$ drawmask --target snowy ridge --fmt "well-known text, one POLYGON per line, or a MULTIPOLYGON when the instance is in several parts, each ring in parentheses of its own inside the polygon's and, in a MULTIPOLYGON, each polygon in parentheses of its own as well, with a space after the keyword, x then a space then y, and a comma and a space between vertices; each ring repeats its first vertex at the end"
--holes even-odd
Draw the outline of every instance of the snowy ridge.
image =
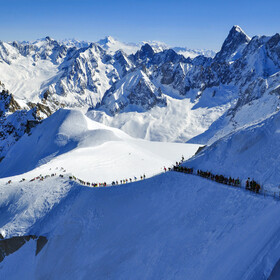
POLYGON ((13 203, 14 207, 7 213, 7 217, 18 213, 12 224, 6 224, 2 229, 10 229, 7 236, 15 232, 37 233, 48 237, 48 242, 39 255, 35 257, 32 243, 24 245, 20 250, 3 261, 0 275, 8 279, 20 276, 25 279, 32 279, 43 277, 66 279, 91 279, 93 275, 98 279, 115 279, 120 277, 142 279, 152 279, 156 277, 167 279, 183 279, 187 277, 191 279, 258 279, 263 276, 268 278, 276 262, 279 251, 279 222, 277 218, 280 205, 272 200, 255 197, 237 190, 224 188, 213 182, 206 182, 200 178, 192 178, 191 183, 185 175, 169 173, 147 180, 113 188, 87 188, 71 185, 65 180, 59 179, 31 184, 20 183, 16 186, 9 188, 9 196, 0 199, 8 204, 13 203), (18 263, 17 270, 10 274, 14 262, 18 263), (57 262, 56 256, 68 255, 57 262), (39 199, 34 200, 38 193, 42 194, 39 199), (29 258, 29 262, 20 261, 29 258), (30 216, 36 217, 32 222, 30 216), (107 265, 111 268, 108 274, 107 265), (76 246, 69 246, 70 242, 76 246))
POLYGON ((279 200, 188 174, 163 171, 184 156, 187 161, 182 165, 242 180, 242 186, 248 177, 260 183, 262 189, 279 196, 280 130, 280 35, 249 38, 239 26, 233 26, 220 50, 214 57, 199 56, 187 58, 160 43, 152 42, 139 46, 136 52, 126 53, 119 42, 111 37, 97 43, 57 41, 48 37, 32 42, 0 43, 0 93, 0 211, 0 238, 31 235, 47 237, 48 242, 39 254, 35 257, 35 241, 31 240, 14 253, 5 257, 0 266, 0 279, 76 279, 148 279, 245 280, 280 279, 280 241, 279 200), (209 145, 193 156, 201 145, 169 142, 189 141, 209 145), (127 182, 131 183, 116 186, 110 182, 127 182), (92 187, 97 182, 104 182, 100 188, 92 187), (4 82, 12 93, 7 92, 4 82))
POLYGON ((211 171, 217 174, 224 174, 227 176, 238 177, 245 180, 249 177, 256 180, 268 188, 277 193, 279 192, 279 187, 278 189, 280 179, 279 174, 279 153, 278 149, 280 120, 280 115, 278 111, 268 118, 254 125, 239 129, 218 140, 204 150, 194 158, 187 162, 188 165, 193 167, 211 171))
POLYGON ((33 129, 31 136, 25 135, 18 141, 14 144, 0 164, 0 176, 5 177, 19 175, 19 181, 24 176, 30 179, 36 177, 40 174, 49 174, 49 168, 63 167, 70 173, 84 180, 92 182, 102 182, 106 181, 109 183, 115 180, 138 177, 145 173, 148 177, 157 173, 161 172, 164 165, 170 166, 184 154, 186 158, 192 156, 200 145, 188 144, 183 144, 150 142, 139 139, 133 139, 122 131, 93 121, 86 117, 81 111, 61 109, 45 120, 39 125, 33 129), (20 175, 29 171, 33 174, 25 175, 20 175), (79 168, 77 168, 76 162, 79 162, 79 168))

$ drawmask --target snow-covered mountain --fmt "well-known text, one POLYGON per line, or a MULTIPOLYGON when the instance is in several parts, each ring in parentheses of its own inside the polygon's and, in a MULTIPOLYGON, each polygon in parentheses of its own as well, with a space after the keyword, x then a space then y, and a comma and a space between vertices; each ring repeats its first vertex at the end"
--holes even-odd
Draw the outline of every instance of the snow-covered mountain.
POLYGON ((116 51, 120 50, 124 52, 128 55, 135 53, 138 49, 139 51, 139 45, 131 43, 124 43, 117 40, 111 36, 106 36, 105 38, 98 41, 97 43, 110 54, 113 55, 116 51))
MULTIPOLYGON (((44 236, 48 241, 36 256, 36 241, 32 239, 24 244, 18 250, 4 258, 1 263, 0 276, 4 279, 84 279, 156 279, 189 279, 208 280, 225 279, 233 280, 240 279, 268 279, 272 274, 277 279, 280 240, 278 232, 280 227, 279 216, 280 205, 278 201, 226 186, 191 175, 169 172, 150 179, 108 188, 88 188, 68 179, 68 175, 61 178, 56 176, 40 180, 19 182, 20 177, 12 179, 12 183, 8 185, 3 184, 7 179, 1 180, 0 192, 1 220, 1 232, 8 245, 13 245, 13 240, 7 241, 14 236, 24 236, 29 235, 44 236)), ((117 166, 111 161, 111 167, 117 166)), ((48 172, 59 172, 52 169, 48 172)), ((75 169, 80 170, 77 163, 75 169)), ((24 174, 25 179, 29 174, 24 174)))
POLYGON ((214 57, 198 56, 191 60, 162 44, 153 42, 138 46, 136 52, 117 50, 120 46, 119 42, 111 37, 106 38, 98 43, 92 43, 69 41, 57 41, 48 37, 36 41, 32 43, 26 42, 1 43, 0 54, 0 65, 1 79, 13 95, 15 100, 23 108, 30 104, 44 104, 52 112, 62 107, 81 108, 94 120, 122 129, 131 135, 149 140, 165 141, 211 143, 220 137, 242 126, 251 124, 269 116, 278 108, 279 60, 279 34, 269 37, 262 36, 248 37, 240 27, 234 25, 220 50, 214 57), (266 104, 265 110, 256 110, 257 104, 266 104), (242 118, 247 111, 249 118, 242 118), (114 45, 115 49, 109 48, 114 45))
MULTIPOLYGON (((170 46, 163 42, 157 41, 143 41, 137 44, 135 43, 124 43, 116 39, 111 36, 106 36, 105 38, 98 41, 97 43, 104 49, 109 53, 113 55, 116 51, 121 50, 127 54, 135 54, 143 45, 148 44, 153 48, 154 52, 161 52, 167 49, 174 49, 177 53, 181 54, 187 58, 193 58, 200 55, 203 55, 207 57, 214 57, 216 53, 215 51, 205 49, 205 50, 196 49, 192 49, 185 47, 174 47, 170 46)), ((75 46, 85 46, 86 42, 82 41, 82 42, 74 40, 62 40, 65 44, 75 46)))
POLYGON ((60 109, 33 129, 30 135, 26 134, 17 141, 9 150, 5 157, 0 164, 0 177, 4 177, 18 175, 35 169, 33 173, 49 173, 49 168, 60 167, 65 168, 69 172, 86 180, 112 181, 127 176, 131 177, 138 176, 140 172, 144 173, 148 176, 157 172, 161 171, 164 165, 170 166, 175 160, 179 160, 183 153, 186 158, 191 156, 195 153, 199 146, 194 144, 168 143, 156 143, 132 138, 121 130, 109 127, 91 120, 78 110, 72 110, 60 109), (117 163, 114 168, 110 164, 113 162, 117 163), (110 168, 110 172, 108 172, 106 166, 108 164, 110 168), (79 161, 79 168, 78 170, 76 164, 79 161), (135 166, 131 166, 132 161, 135 166))
POLYGON ((279 109, 276 113, 274 113, 268 118, 253 125, 245 126, 234 131, 216 141, 211 145, 200 152, 197 156, 190 160, 185 164, 193 167, 211 171, 217 174, 223 174, 228 177, 231 176, 234 178, 240 177, 244 182, 248 177, 253 178, 259 182, 264 186, 268 188, 272 188, 274 192, 279 192, 279 148, 280 116, 279 109))
POLYGON ((198 56, 212 57, 213 58, 215 56, 216 52, 211 50, 203 49, 192 49, 185 47, 173 47, 172 49, 177 52, 177 53, 182 55, 188 58, 188 57, 193 59, 194 58, 198 56))
POLYGON ((95 43, 80 42, 73 40, 57 41, 48 37, 32 42, 0 43, 0 279, 187 279, 230 279, 234 280, 279 279, 280 263, 279 181, 280 81, 280 35, 248 37, 239 26, 233 26, 219 52, 213 56, 200 55, 193 58, 184 56, 184 50, 177 51, 157 42, 146 42, 137 46, 122 44, 110 37, 95 43), (164 171, 164 167, 170 167, 183 157, 188 160, 182 165, 240 179, 243 187, 247 178, 255 179, 263 189, 270 191, 272 196, 261 195, 236 187, 218 183, 195 175, 164 171), (199 144, 208 144, 203 150, 199 144))

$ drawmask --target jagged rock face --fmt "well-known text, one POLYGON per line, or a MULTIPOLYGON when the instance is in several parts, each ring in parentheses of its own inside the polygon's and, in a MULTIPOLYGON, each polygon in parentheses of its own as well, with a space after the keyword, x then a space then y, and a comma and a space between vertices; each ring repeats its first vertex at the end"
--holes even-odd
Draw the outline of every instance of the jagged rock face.
POLYGON ((216 54, 215 59, 219 61, 225 61, 231 58, 234 53, 241 47, 244 47, 250 40, 250 39, 239 26, 234 26, 230 31, 228 36, 224 42, 222 46, 221 51, 216 54))
MULTIPOLYGON (((0 42, 0 59, 10 64, 17 56, 32 56, 35 62, 40 59, 49 61, 58 66, 59 73, 46 83, 47 88, 41 93, 41 97, 55 104, 64 104, 68 106, 89 106, 93 108, 97 107, 101 109, 106 107, 99 105, 107 103, 102 100, 106 92, 113 92, 118 90, 118 85, 123 85, 128 81, 127 77, 133 73, 137 73, 136 69, 141 69, 146 75, 149 81, 158 91, 160 87, 164 96, 169 94, 163 90, 164 86, 168 86, 180 95, 188 97, 189 91, 196 92, 199 99, 205 89, 218 86, 233 85, 237 88, 239 92, 244 92, 248 85, 258 78, 266 78, 277 72, 280 67, 279 57, 280 53, 279 42, 280 38, 279 34, 269 37, 255 37, 251 40, 240 27, 234 26, 230 31, 221 49, 214 58, 199 56, 193 59, 187 59, 170 48, 156 53, 151 45, 145 44, 134 54, 128 56, 122 51, 118 51, 113 54, 107 52, 101 45, 114 43, 114 39, 109 37, 99 44, 68 44, 54 40, 48 37, 33 43, 20 43, 14 42, 10 44, 0 42)), ((148 91, 139 92, 137 104, 145 103, 140 101, 147 93, 147 99, 151 98, 148 91)), ((151 104, 160 105, 163 103, 153 102, 148 102, 149 106, 143 106, 142 110, 147 110, 151 104)), ((135 102, 136 98, 133 94, 133 98, 126 100, 135 102)), ((127 103, 119 108, 128 107, 127 103)), ((122 109, 114 111, 121 113, 122 109)))
MULTIPOLYGON (((197 92, 197 98, 202 98, 204 90, 216 87, 226 87, 231 86, 236 92, 235 96, 239 96, 243 100, 236 103, 243 105, 250 100, 258 98, 269 88, 265 88, 267 78, 279 71, 279 56, 280 50, 279 46, 280 36, 277 34, 271 37, 255 37, 251 40, 238 26, 234 26, 230 31, 221 49, 214 58, 208 58, 201 56, 197 57, 192 60, 179 55, 173 50, 166 50, 156 53, 153 51, 152 47, 146 44, 134 55, 126 57, 124 65, 128 65, 129 59, 132 63, 129 71, 122 71, 123 75, 119 75, 120 80, 113 84, 111 88, 107 91, 102 100, 97 106, 93 108, 114 114, 125 112, 130 105, 137 104, 142 107, 142 110, 147 110, 155 106, 165 104, 160 102, 148 102, 146 107, 144 103, 151 98, 150 92, 139 86, 137 91, 132 93, 127 93, 127 97, 131 95, 132 97, 122 101, 118 98, 111 98, 115 95, 118 96, 120 87, 125 88, 129 81, 128 76, 137 75, 135 69, 141 69, 146 75, 146 80, 156 88, 162 90, 161 85, 170 87, 181 95, 188 97, 189 92, 197 92), (138 94, 137 98, 135 92, 138 94)), ((215 93, 212 98, 215 99, 215 93)), ((168 95, 168 92, 163 92, 168 95)))
POLYGON ((142 46, 140 50, 135 53, 137 54, 131 56, 134 60, 136 63, 140 63, 144 61, 147 63, 148 61, 152 59, 155 53, 153 49, 149 44, 146 44, 142 46))
POLYGON ((49 93, 53 95, 57 94, 66 97, 70 95, 74 97, 77 101, 67 105, 71 106, 80 105, 82 103, 90 105, 97 103, 93 99, 101 100, 100 99, 113 83, 119 80, 119 77, 125 74, 129 70, 131 66, 124 56, 122 57, 117 55, 116 60, 111 56, 106 54, 106 52, 99 46, 95 44, 91 44, 89 47, 78 49, 72 49, 68 50, 67 59, 59 66, 61 74, 50 81, 48 89, 49 93), (115 67, 119 67, 119 73, 117 70, 115 67), (86 92, 90 92, 87 95, 86 92))
POLYGON ((0 87, 2 90, 0 94, 0 160, 2 160, 5 156, 10 147, 17 141, 26 133, 30 133, 32 128, 38 124, 40 120, 45 118, 51 115, 53 111, 48 105, 40 103, 35 104, 35 103, 30 102, 27 104, 28 108, 21 108, 14 98, 12 94, 10 94, 8 90, 5 89, 5 85, 0 82, 0 87))
POLYGON ((135 65, 130 61, 128 57, 124 52, 120 50, 121 51, 117 51, 114 56, 114 66, 117 71, 120 78, 124 77, 128 72, 134 68, 135 68, 135 65))
POLYGON ((166 98, 162 96, 161 91, 155 87, 146 74, 141 70, 138 69, 132 72, 131 72, 121 80, 112 86, 105 94, 103 98, 101 103, 97 104, 95 109, 104 110, 110 115, 114 115, 121 112, 128 111, 137 111, 141 112, 145 110, 148 110, 157 105, 160 106, 166 106, 166 98))
POLYGON ((0 117, 6 115, 4 114, 8 112, 12 113, 16 111, 17 110, 21 109, 19 105, 15 100, 12 94, 8 94, 10 93, 8 91, 3 89, 1 93, 0 94, 0 117))
POLYGON ((270 59, 280 68, 280 36, 278 33, 276 34, 270 38, 266 45, 267 54, 270 59))
POLYGON ((144 80, 140 80, 139 81, 135 87, 136 88, 133 88, 128 96, 129 104, 138 106, 141 108, 145 108, 143 109, 148 110, 152 108, 156 105, 166 105, 166 103, 165 99, 161 98, 161 93, 155 93, 144 80))
POLYGON ((33 235, 30 235, 26 236, 18 236, 7 239, 4 239, 0 240, 0 262, 2 262, 5 258, 19 250, 22 246, 31 240, 36 240, 36 252, 34 252, 35 255, 39 254, 48 241, 46 237, 42 236, 36 237, 38 236, 33 235))
MULTIPOLYGON (((234 108, 228 112, 230 114, 252 101, 262 97, 266 93, 277 96, 279 91, 275 84, 279 84, 280 56, 280 34, 269 37, 254 37, 250 39, 239 26, 234 26, 230 31, 221 49, 214 58, 202 56, 198 56, 193 59, 187 58, 177 53, 172 49, 163 48, 159 51, 154 49, 152 45, 145 44, 134 54, 127 55, 124 51, 107 52, 105 45, 117 43, 111 38, 99 44, 76 44, 75 42, 70 44, 56 41, 48 37, 33 43, 0 43, 0 60, 4 63, 13 64, 18 57, 28 57, 36 65, 46 61, 57 69, 56 73, 41 86, 40 98, 44 101, 28 102, 28 109, 32 108, 36 120, 46 117, 59 108, 64 106, 75 107, 88 107, 103 111, 110 115, 114 115, 132 111, 145 112, 156 106, 166 106, 168 97, 188 98, 195 103, 199 101, 212 90, 211 106, 219 106, 219 99, 215 93, 217 89, 225 95, 221 98, 226 100, 231 105, 239 98, 234 108), (100 45, 104 45, 104 50, 100 45)), ((11 101, 5 100, 10 104, 11 110, 19 110, 11 96, 11 101)))

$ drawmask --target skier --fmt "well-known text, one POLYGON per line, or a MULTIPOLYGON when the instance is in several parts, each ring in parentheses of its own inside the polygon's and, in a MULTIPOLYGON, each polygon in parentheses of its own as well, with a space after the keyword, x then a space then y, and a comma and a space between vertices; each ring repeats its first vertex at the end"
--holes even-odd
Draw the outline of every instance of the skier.
POLYGON ((248 176, 248 179, 246 181, 246 189, 249 190, 250 182, 250 178, 248 176))

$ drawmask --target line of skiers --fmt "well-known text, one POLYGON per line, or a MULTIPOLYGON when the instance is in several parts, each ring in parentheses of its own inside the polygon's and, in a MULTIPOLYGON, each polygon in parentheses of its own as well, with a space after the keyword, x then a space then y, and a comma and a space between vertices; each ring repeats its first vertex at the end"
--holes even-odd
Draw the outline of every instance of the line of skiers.
POLYGON ((197 170, 197 175, 202 177, 205 178, 215 181, 219 183, 235 186, 241 186, 241 182, 239 178, 235 179, 231 177, 228 178, 222 175, 215 175, 208 171, 197 170))
MULTIPOLYGON (((68 177, 70 178, 68 179, 77 181, 81 184, 86 186, 97 187, 106 187, 108 183, 104 182, 100 183, 95 183, 87 182, 78 178, 73 175, 68 177)), ((122 184, 130 183, 138 180, 134 175, 134 178, 124 179, 114 181, 113 180, 111 184, 112 186, 122 184)), ((48 178, 51 177, 57 176, 56 172, 50 175, 46 175, 44 176, 40 175, 31 179, 30 182, 37 180, 43 181, 43 180, 48 178)), ((179 165, 184 161, 184 157, 183 155, 181 159, 178 163, 177 161, 175 166, 173 166, 173 169, 178 168, 184 168, 179 165)), ((193 173, 193 169, 191 169, 185 168, 184 171, 179 171, 192 174, 193 173)), ((67 172, 65 171, 67 170, 62 167, 59 168, 57 167, 54 169, 58 171, 67 172)), ((168 167, 168 170, 165 166, 163 171, 167 172, 167 170, 170 171, 172 170, 172 167, 168 167)), ((140 176, 140 180, 142 180, 146 179, 146 175, 144 174, 140 176)), ((27 179, 23 178, 18 182, 22 182, 27 181, 25 180, 27 179)), ((5 184, 10 184, 13 182, 10 180, 5 184)), ((63 174, 59 174, 59 177, 64 178, 63 174)), ((52 168, 48 169, 52 171, 52 168)), ((175 170, 178 171, 180 170, 175 170)))
MULTIPOLYGON (((75 177, 76 176, 69 176, 69 179, 72 180, 78 181, 80 184, 93 187, 103 187, 110 186, 106 182, 98 183, 94 183, 86 182, 80 179, 75 177)), ((122 179, 118 181, 119 180, 113 181, 112 180, 111 186, 118 185, 125 184, 133 182, 133 179, 131 178, 127 179, 122 179)), ((144 174, 140 176, 141 181, 142 180, 146 178, 146 175, 144 174)), ((134 176, 134 181, 137 181, 137 177, 134 176)))
MULTIPOLYGON (((208 171, 197 170, 196 175, 215 181, 219 183, 235 186, 241 186, 241 182, 239 178, 236 179, 231 177, 228 178, 222 175, 215 175, 208 171)), ((254 180, 250 180, 250 178, 248 178, 246 182, 245 188, 248 190, 258 193, 260 192, 261 187, 259 183, 258 183, 254 180)), ((194 174, 193 172, 193 168, 185 167, 179 165, 179 163, 175 163, 177 164, 173 167, 174 172, 175 171, 190 174, 194 174)))
MULTIPOLYGON (((68 177, 71 180, 77 181, 82 185, 88 186, 91 187, 105 187, 109 185, 105 182, 99 183, 95 183, 87 182, 78 178, 73 175, 68 177)), ((29 182, 32 182, 36 180, 42 181, 50 177, 58 176, 56 173, 52 173, 51 175, 47 175, 43 176, 40 174, 40 175, 29 180, 29 182)), ((133 179, 131 178, 127 179, 121 179, 120 181, 116 180, 117 181, 112 181, 111 185, 113 186, 114 185, 124 184, 133 182, 133 179)), ((140 178, 141 180, 146 179, 146 175, 144 174, 140 176, 140 178)), ((20 183, 25 181, 27 179, 23 178, 19 181, 20 183)), ((58 175, 59 177, 63 178, 64 177, 63 173, 58 175)), ((11 184, 13 180, 9 180, 6 184, 11 184)), ((134 181, 137 181, 137 177, 134 176, 134 181)), ((62 168, 63 172, 66 172, 66 170, 62 168)))
POLYGON ((254 192, 259 193, 261 188, 260 184, 259 184, 254 180, 250 180, 250 179, 249 177, 246 181, 246 189, 254 192))
POLYGON ((175 165, 173 168, 174 171, 185 173, 189 174, 193 174, 193 168, 184 167, 179 165, 175 165))

